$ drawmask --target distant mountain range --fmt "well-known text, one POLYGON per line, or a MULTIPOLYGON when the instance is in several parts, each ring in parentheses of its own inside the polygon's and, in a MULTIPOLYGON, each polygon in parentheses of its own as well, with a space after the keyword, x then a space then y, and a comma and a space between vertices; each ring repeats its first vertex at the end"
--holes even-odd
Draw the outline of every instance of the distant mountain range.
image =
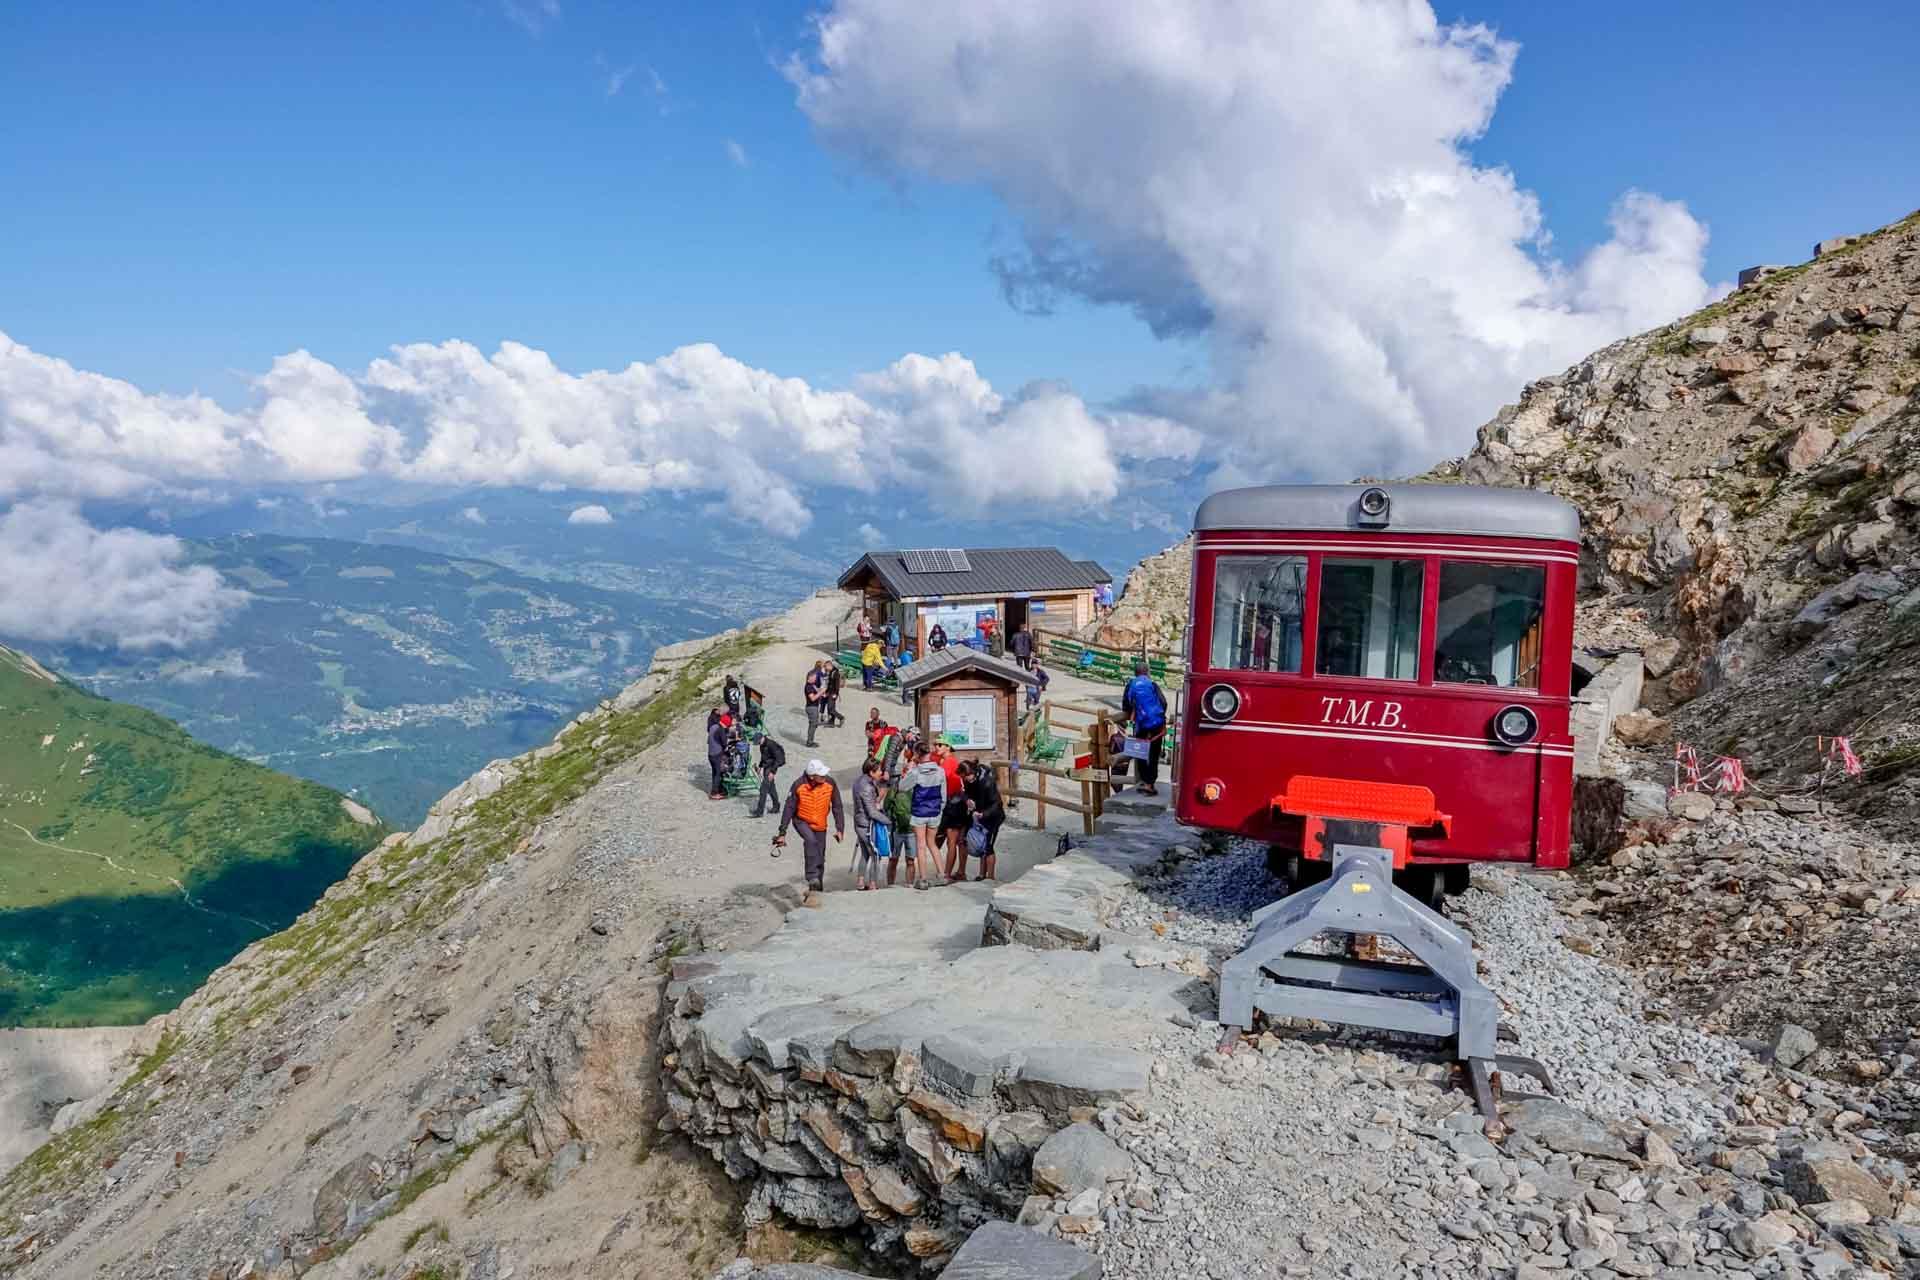
POLYGON ((158 711, 220 749, 346 791, 401 828, 415 825, 433 801, 485 763, 546 741, 562 721, 640 675, 656 646, 715 632, 782 609, 832 579, 876 540, 896 545, 1058 544, 1072 557, 1097 559, 1116 575, 1170 538, 1167 530, 1103 510, 1083 514, 1013 509, 996 518, 956 520, 939 515, 936 495, 912 493, 821 495, 815 525, 799 538, 781 539, 693 498, 488 489, 438 494, 349 486, 325 496, 290 491, 213 504, 178 502, 168 509, 94 504, 93 521, 171 533, 253 599, 196 651, 131 653, 74 646, 41 648, 46 661, 96 692, 158 711), (606 507, 612 523, 569 523, 570 513, 590 503, 606 507))
POLYGON ((247 944, 286 926, 388 831, 371 813, 337 793, 212 750, 157 714, 91 695, 24 653, 0 646, 0 1025, 76 1025, 137 1022, 170 1008, 247 944))
POLYGON ((432 802, 491 758, 509 756, 546 741, 563 721, 643 672, 657 644, 724 629, 741 617, 733 608, 710 608, 684 580, 673 600, 530 577, 495 564, 396 546, 237 533, 190 544, 193 555, 253 597, 198 651, 137 653, 76 647, 50 649, 47 661, 93 691, 158 711, 220 749, 345 791, 401 828, 415 825, 432 802))

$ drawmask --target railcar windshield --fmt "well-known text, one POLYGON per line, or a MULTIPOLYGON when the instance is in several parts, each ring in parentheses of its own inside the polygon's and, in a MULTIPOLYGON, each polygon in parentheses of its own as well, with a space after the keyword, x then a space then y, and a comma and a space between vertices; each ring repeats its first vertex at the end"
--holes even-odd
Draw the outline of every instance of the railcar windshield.
POLYGON ((1324 675, 1410 680, 1418 678, 1424 574, 1424 563, 1418 559, 1352 559, 1327 557, 1321 563, 1315 670, 1324 675))
POLYGON ((1447 561, 1440 564, 1434 674, 1435 682, 1535 689, 1540 687, 1546 569, 1536 565, 1508 565, 1447 561))
POLYGON ((1307 559, 1299 555, 1222 555, 1216 559, 1210 662, 1212 668, 1287 673, 1299 673, 1301 665, 1307 559))

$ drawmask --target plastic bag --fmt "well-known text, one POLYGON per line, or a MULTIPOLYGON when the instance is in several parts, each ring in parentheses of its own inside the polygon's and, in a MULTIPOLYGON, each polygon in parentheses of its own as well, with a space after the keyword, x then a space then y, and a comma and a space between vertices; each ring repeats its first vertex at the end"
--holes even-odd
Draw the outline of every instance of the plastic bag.
POLYGON ((873 843, 878 857, 882 859, 889 859, 893 856, 891 846, 892 833, 889 825, 883 824, 876 824, 873 833, 873 843))
POLYGON ((989 836, 986 827, 976 820, 971 826, 967 833, 966 840, 968 853, 974 857, 984 857, 987 852, 989 836))

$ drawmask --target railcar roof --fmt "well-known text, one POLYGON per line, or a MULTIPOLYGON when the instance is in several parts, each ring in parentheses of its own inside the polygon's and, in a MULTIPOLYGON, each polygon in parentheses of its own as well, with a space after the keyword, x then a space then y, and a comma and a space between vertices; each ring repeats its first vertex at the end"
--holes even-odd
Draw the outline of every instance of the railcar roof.
POLYGON ((1390 484, 1382 485, 1277 485, 1225 490, 1203 500, 1194 517, 1194 530, 1354 531, 1518 537, 1548 540, 1579 541, 1579 512, 1573 505, 1551 494, 1525 489, 1439 484, 1390 484), (1385 527, 1362 526, 1358 521, 1358 495, 1374 486, 1385 490, 1392 501, 1385 527))

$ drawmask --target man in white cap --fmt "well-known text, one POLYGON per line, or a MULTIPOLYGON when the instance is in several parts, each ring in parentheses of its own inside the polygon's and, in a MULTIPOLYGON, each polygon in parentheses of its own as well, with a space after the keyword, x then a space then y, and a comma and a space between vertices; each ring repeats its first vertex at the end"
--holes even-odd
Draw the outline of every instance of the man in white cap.
POLYGON ((803 843, 804 871, 807 887, 802 906, 817 908, 821 905, 819 894, 823 892, 828 818, 832 819, 835 842, 843 842, 845 825, 840 795, 826 764, 816 757, 808 762, 801 777, 790 790, 778 830, 772 841, 774 857, 785 845, 785 836, 790 825, 799 833, 803 843))

